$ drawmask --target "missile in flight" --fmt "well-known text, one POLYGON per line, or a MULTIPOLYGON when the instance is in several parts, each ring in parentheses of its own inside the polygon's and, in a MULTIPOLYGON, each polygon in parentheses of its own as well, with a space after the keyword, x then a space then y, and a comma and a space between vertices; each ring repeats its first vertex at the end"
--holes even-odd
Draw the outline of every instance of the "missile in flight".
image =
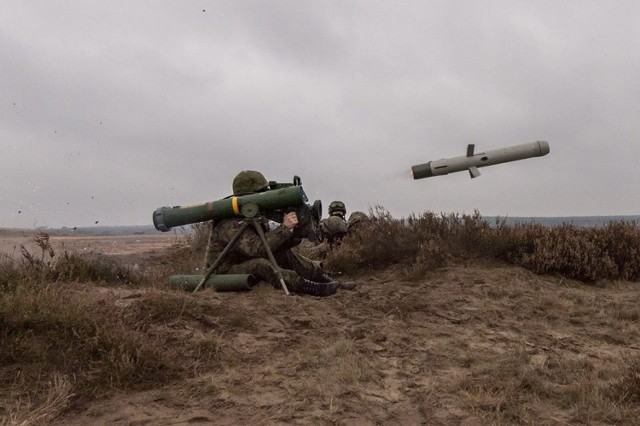
POLYGON ((535 157, 540 157, 546 155, 550 152, 549 143, 545 141, 537 141, 532 143, 527 143, 503 148, 495 149, 479 153, 474 153, 475 145, 470 143, 467 147, 467 152, 465 156, 454 157, 436 160, 425 163, 412 166, 413 179, 419 179, 468 170, 471 178, 476 178, 481 174, 477 168, 488 166, 535 157))

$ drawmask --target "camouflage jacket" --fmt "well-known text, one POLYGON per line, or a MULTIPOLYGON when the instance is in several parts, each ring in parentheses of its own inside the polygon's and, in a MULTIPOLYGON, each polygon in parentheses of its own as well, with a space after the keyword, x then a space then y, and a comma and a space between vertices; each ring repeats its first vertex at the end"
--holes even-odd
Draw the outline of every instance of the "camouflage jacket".
MULTIPOLYGON (((269 258, 260 237, 253 226, 249 225, 227 254, 218 269, 220 272, 224 272, 232 266, 254 258, 269 258)), ((214 224, 211 230, 207 251, 206 262, 207 267, 213 263, 229 242, 236 234, 244 222, 241 218, 224 219, 214 224)), ((262 227, 265 231, 265 237, 270 249, 274 254, 281 250, 286 250, 300 244, 301 240, 292 237, 293 231, 281 225, 269 230, 267 223, 262 223, 262 227)))

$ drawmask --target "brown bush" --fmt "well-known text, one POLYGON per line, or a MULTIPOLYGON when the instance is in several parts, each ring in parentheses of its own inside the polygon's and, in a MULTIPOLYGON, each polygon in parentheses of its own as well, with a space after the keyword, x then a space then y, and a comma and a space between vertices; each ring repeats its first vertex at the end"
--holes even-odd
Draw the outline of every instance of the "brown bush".
POLYGON ((351 273, 364 268, 384 268, 394 264, 404 264, 410 267, 407 271, 410 276, 416 276, 445 265, 448 260, 483 257, 497 251, 493 228, 476 212, 472 215, 446 214, 437 214, 426 212, 418 216, 412 215, 405 219, 395 219, 383 208, 379 206, 369 212, 370 221, 364 222, 356 234, 346 238, 340 248, 329 254, 326 264, 331 268, 351 273))
POLYGON ((157 338, 136 330, 117 307, 83 298, 82 294, 75 293, 54 284, 45 285, 24 285, 12 291, 0 292, 0 365, 4 366, 0 387, 9 388, 16 377, 20 377, 24 391, 32 396, 36 396, 42 384, 40 378, 56 373, 73 378, 73 393, 79 397, 95 395, 111 388, 122 389, 133 387, 141 384, 161 382, 176 373, 176 367, 164 351, 157 350, 163 344, 157 338), (12 374, 12 366, 21 371, 17 376, 12 374))
POLYGON ((640 276, 640 230, 635 223, 615 222, 596 228, 582 228, 565 224, 552 228, 533 223, 508 225, 503 220, 492 227, 477 211, 472 215, 422 213, 418 216, 414 215, 405 220, 393 218, 384 208, 378 206, 370 211, 370 221, 363 223, 356 234, 345 238, 340 248, 329 253, 326 263, 330 268, 346 272, 353 272, 364 269, 380 269, 395 264, 406 264, 409 276, 418 276, 441 266, 454 259, 487 258, 504 260, 538 273, 559 273, 571 278, 592 282, 600 280, 638 280, 640 276))
POLYGON ((496 231, 503 246, 497 256, 538 273, 559 273, 569 277, 592 282, 605 279, 636 280, 640 277, 640 230, 634 223, 620 222, 612 222, 602 227, 592 228, 581 228, 566 224, 553 228, 546 228, 539 225, 527 225, 503 226, 496 231))

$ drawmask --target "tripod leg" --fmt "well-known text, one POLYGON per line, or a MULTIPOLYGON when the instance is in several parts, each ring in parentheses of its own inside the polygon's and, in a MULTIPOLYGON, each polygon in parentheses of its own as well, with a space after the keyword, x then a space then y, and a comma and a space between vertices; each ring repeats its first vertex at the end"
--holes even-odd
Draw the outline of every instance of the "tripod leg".
POLYGON ((246 220, 239 229, 220 254, 215 261, 207 270, 193 292, 198 292, 204 284, 218 267, 223 259, 248 226, 249 223, 246 220))
POLYGON ((203 270, 209 269, 208 268, 209 255, 213 247, 214 243, 213 239, 214 233, 214 223, 212 220, 208 225, 207 247, 206 248, 205 255, 203 261, 203 270))
POLYGON ((257 221, 252 221, 257 232, 261 239, 268 257, 285 293, 285 295, 289 295, 289 291, 283 278, 282 274, 279 269, 277 263, 269 246, 266 239, 263 229, 257 221))

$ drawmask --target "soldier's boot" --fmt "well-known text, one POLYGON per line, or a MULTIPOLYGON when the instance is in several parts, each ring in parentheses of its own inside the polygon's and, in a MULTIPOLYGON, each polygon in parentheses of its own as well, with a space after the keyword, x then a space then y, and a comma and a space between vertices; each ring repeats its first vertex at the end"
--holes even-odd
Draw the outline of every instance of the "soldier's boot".
POLYGON ((315 277, 314 281, 320 283, 327 283, 336 282, 338 281, 332 278, 328 275, 326 273, 322 273, 322 274, 316 277, 315 277))
POLYGON ((341 282, 332 278, 325 273, 323 273, 315 279, 316 282, 321 283, 338 283, 338 287, 339 289, 348 290, 354 290, 356 286, 356 282, 354 281, 341 282))
POLYGON ((338 282, 321 283, 305 279, 301 279, 291 290, 297 293, 306 294, 316 296, 329 296, 335 294, 337 291, 339 284, 338 282))
POLYGON ((346 282, 339 282, 339 284, 338 288, 344 290, 354 290, 356 287, 356 282, 354 281, 348 281, 346 282))

